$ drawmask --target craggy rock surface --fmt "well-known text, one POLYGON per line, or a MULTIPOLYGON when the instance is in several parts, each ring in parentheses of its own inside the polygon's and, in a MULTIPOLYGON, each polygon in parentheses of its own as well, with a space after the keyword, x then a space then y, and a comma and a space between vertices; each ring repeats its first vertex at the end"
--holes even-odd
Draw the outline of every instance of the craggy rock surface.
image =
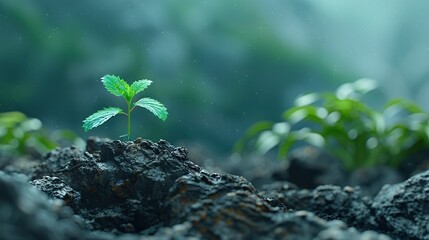
POLYGON ((77 206, 81 200, 80 193, 76 191, 64 183, 60 178, 56 177, 45 176, 40 179, 33 180, 31 183, 40 190, 48 194, 50 198, 63 200, 67 205, 72 206, 77 206))
POLYGON ((273 174, 273 179, 277 181, 287 181, 296 185, 300 188, 313 189, 321 185, 334 185, 343 187, 348 186, 359 186, 363 195, 373 197, 380 191, 384 184, 394 184, 405 180, 403 174, 387 166, 380 166, 368 168, 362 168, 349 172, 344 169, 340 161, 323 152, 319 149, 314 147, 305 147, 293 150, 290 157, 287 162, 290 163, 275 170, 273 174))
POLYGON ((0 198, 0 239, 26 240, 67 239, 83 239, 84 235, 80 225, 73 220, 73 215, 71 210, 62 206, 61 201, 49 200, 47 196, 27 183, 25 177, 16 175, 10 176, 0 172, 0 187, 1 191, 0 198))
POLYGON ((358 229, 364 230, 367 229, 376 229, 376 225, 371 214, 371 201, 367 198, 362 196, 359 188, 333 186, 331 185, 323 185, 311 190, 304 189, 304 190, 299 189, 293 184, 285 182, 283 183, 275 183, 270 185, 266 185, 262 190, 261 194, 277 199, 289 209, 296 210, 304 210, 312 212, 326 220, 341 220, 350 225, 358 229))
POLYGON ((285 238, 291 239, 360 239, 368 235, 376 239, 388 239, 374 232, 361 233, 338 221, 330 222, 316 216, 312 213, 300 211, 294 212, 277 198, 267 198, 258 193, 251 183, 242 177, 233 175, 209 173, 189 160, 186 149, 173 146, 162 140, 156 143, 139 139, 132 142, 110 141, 102 139, 89 139, 87 151, 83 152, 73 147, 60 149, 48 154, 45 162, 34 172, 32 184, 47 193, 50 197, 63 200, 86 222, 88 230, 95 231, 88 236, 95 238, 115 239, 114 233, 131 239, 138 235, 150 236, 154 239, 172 239, 179 236, 185 238, 190 237, 214 239, 240 239, 244 238, 265 239, 285 238))
POLYGON ((375 216, 380 225, 380 230, 386 232, 391 233, 398 237, 398 239, 429 239, 429 171, 414 176, 402 183, 394 185, 386 185, 375 198, 372 206, 375 210, 375 216))
POLYGON ((262 197, 251 184, 241 177, 230 175, 209 174, 204 172, 200 174, 189 174, 178 179, 172 188, 166 206, 166 219, 170 219, 170 224, 179 224, 185 221, 190 222, 191 226, 188 230, 188 234, 211 239, 220 239, 224 237, 228 239, 345 239, 391 239, 386 236, 369 231, 362 234, 353 229, 348 229, 344 223, 340 221, 329 222, 322 219, 309 212, 304 211, 286 212, 282 203, 275 199, 262 197))
POLYGON ((233 175, 228 175, 210 174, 203 172, 198 174, 189 174, 179 178, 171 189, 166 206, 166 218, 170 225, 177 224, 191 219, 194 228, 199 232, 207 232, 210 237, 232 236, 239 237, 239 234, 249 232, 264 224, 268 224, 269 214, 285 211, 281 204, 259 196, 254 188, 248 181, 241 177, 233 175))
POLYGON ((98 146, 100 151, 97 151, 97 144, 88 144, 94 153, 84 152, 72 147, 59 149, 47 155, 47 161, 36 172, 35 176, 46 174, 52 175, 33 180, 34 185, 49 195, 63 200, 71 204, 77 214, 84 218, 91 227, 95 229, 125 232, 138 232, 161 223, 159 216, 159 209, 162 209, 169 189, 177 178, 191 172, 198 172, 202 169, 187 159, 186 149, 174 147, 167 142, 162 140, 156 143, 139 139, 127 144, 120 141, 104 141, 98 146))
MULTIPOLYGON (((147 140, 138 139, 130 142, 112 141, 106 139, 90 138, 85 152, 73 147, 58 149, 47 155, 45 160, 28 174, 31 183, 20 182, 14 190, 16 195, 33 193, 22 201, 17 197, 0 194, 0 201, 7 201, 5 210, 0 211, 0 228, 9 233, 17 231, 13 226, 24 226, 19 234, 26 237, 36 232, 41 231, 34 239, 85 239, 89 240, 114 239, 223 239, 317 239, 321 240, 378 239, 428 239, 429 171, 414 177, 400 184, 384 187, 375 199, 363 196, 358 187, 326 185, 316 185, 327 180, 326 171, 316 172, 310 179, 315 186, 313 190, 302 189, 291 183, 275 181, 262 187, 255 188, 252 183, 237 175, 211 173, 195 164, 189 159, 186 149, 174 146, 163 140, 155 143, 147 140), (44 216, 52 220, 40 221, 33 212, 29 213, 22 203, 27 201, 29 206, 37 206, 37 212, 42 211, 44 216), (69 206, 76 216, 72 216, 70 212, 62 214, 64 207, 54 207, 40 191, 45 192, 53 202, 61 202, 69 206), (15 212, 32 220, 32 224, 15 217, 10 221, 15 212), (50 238, 47 234, 57 234, 55 238, 50 238)), ((0 186, 6 178, 6 185, 15 186, 14 177, 0 174, 0 186)), ((264 178, 260 183, 266 182, 270 178, 264 178)))

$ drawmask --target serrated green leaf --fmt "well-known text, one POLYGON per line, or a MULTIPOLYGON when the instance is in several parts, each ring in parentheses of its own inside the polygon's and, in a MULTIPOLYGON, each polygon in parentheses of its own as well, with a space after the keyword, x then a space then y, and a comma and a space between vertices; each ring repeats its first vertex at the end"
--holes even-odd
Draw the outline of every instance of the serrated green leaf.
POLYGON ((144 90, 149 86, 150 86, 152 82, 151 80, 143 79, 144 80, 140 80, 133 82, 131 86, 130 87, 130 91, 132 92, 132 96, 133 96, 144 90))
POLYGON ((156 116, 162 120, 165 121, 168 115, 167 108, 162 104, 156 100, 149 98, 143 98, 134 103, 134 105, 145 108, 146 109, 153 113, 156 116))
POLYGON ((89 131, 89 130, 98 126, 102 124, 111 118, 119 113, 123 112, 122 109, 114 107, 109 107, 102 110, 100 110, 86 118, 83 122, 83 128, 85 132, 89 131))
POLYGON ((130 87, 127 82, 126 82, 118 77, 113 75, 105 75, 105 76, 101 78, 102 82, 104 85, 107 91, 108 91, 116 96, 122 96, 127 97, 130 87))

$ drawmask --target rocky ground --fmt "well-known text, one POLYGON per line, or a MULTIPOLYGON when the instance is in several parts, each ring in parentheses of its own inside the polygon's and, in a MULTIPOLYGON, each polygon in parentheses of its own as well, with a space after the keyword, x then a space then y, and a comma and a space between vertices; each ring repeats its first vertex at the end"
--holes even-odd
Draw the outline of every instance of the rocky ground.
POLYGON ((234 156, 223 164, 221 173, 213 172, 220 167, 204 163, 204 159, 190 159, 187 149, 173 146, 163 139, 156 143, 140 139, 128 142, 92 138, 87 141, 86 152, 73 147, 58 149, 50 153, 41 161, 22 163, 8 159, 1 162, 0 183, 0 239, 185 239, 317 239, 322 240, 375 239, 429 239, 429 171, 422 170, 418 173, 406 167, 407 172, 399 172, 386 168, 362 169, 347 175, 338 162, 314 149, 307 148, 296 151, 288 164, 284 162, 271 162, 254 157, 244 158, 234 156))

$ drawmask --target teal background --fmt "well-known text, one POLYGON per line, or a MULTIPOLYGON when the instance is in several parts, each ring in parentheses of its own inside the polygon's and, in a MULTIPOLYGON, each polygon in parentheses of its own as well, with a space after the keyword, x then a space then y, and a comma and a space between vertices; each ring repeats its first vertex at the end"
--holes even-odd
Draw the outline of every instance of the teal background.
POLYGON ((379 82, 380 90, 374 98, 374 105, 388 98, 402 97, 414 100, 427 110, 429 98, 429 30, 428 1, 357 1, 247 0, 185 1, 169 0, 164 1, 110 0, 100 1, 0 0, 0 111, 22 111, 30 117, 39 118, 48 129, 71 129, 84 138, 90 135, 114 138, 126 133, 126 117, 117 117, 88 133, 83 133, 81 121, 95 111, 106 106, 125 107, 125 101, 106 92, 99 79, 106 74, 117 74, 129 82, 145 78, 155 81, 140 97, 148 96, 158 100, 168 107, 170 115, 165 124, 144 110, 133 112, 132 126, 134 135, 155 140, 162 138, 175 143, 199 143, 225 153, 252 123, 262 120, 279 121, 283 110, 291 106, 293 100, 297 95, 314 91, 333 90, 342 83, 365 77, 374 78, 379 82))

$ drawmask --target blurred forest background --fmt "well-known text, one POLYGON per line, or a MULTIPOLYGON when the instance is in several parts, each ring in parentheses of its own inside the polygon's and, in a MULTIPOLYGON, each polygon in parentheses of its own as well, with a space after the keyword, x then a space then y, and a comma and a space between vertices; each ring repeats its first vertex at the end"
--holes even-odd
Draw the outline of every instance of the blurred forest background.
POLYGON ((20 111, 31 117, 39 118, 47 129, 71 129, 84 138, 90 135, 115 138, 126 133, 126 118, 117 117, 88 133, 84 133, 81 127, 83 118, 106 106, 125 106, 123 100, 106 92, 99 78, 106 74, 117 74, 129 82, 145 78, 155 81, 151 87, 141 94, 157 99, 168 107, 170 115, 165 123, 145 111, 136 111, 132 119, 133 135, 156 140, 163 138, 173 143, 184 142, 197 142, 218 151, 228 151, 234 143, 252 123, 262 120, 278 121, 282 111, 289 107, 297 95, 314 91, 333 90, 342 83, 366 77, 378 80, 381 87, 376 97, 384 102, 387 98, 402 97, 415 101, 428 111, 429 107, 429 30, 429 1, 391 1, 387 2, 370 0, 350 1, 254 0, 178 1, 138 0, 104 1, 0 0, 0 112, 20 111))

